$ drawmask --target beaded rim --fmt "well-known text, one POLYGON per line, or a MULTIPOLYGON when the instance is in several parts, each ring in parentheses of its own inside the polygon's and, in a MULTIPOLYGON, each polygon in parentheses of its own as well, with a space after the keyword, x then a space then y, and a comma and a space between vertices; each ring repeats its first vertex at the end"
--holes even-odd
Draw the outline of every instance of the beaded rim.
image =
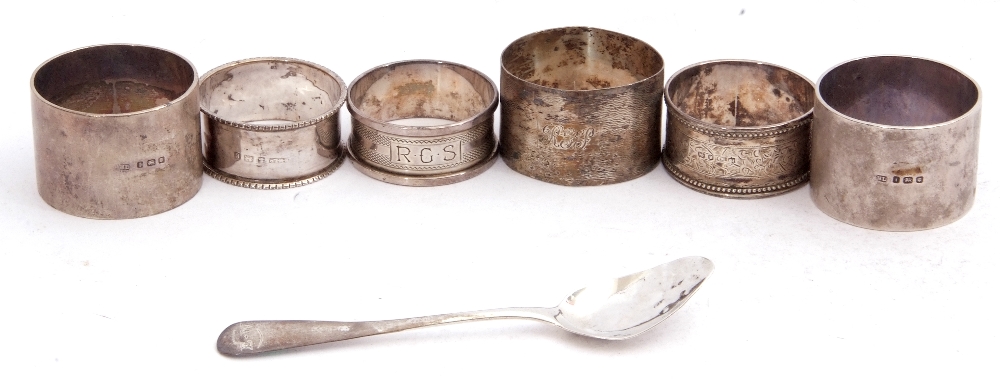
POLYGON ((312 175, 293 179, 289 181, 284 181, 272 179, 254 179, 228 174, 211 167, 206 160, 203 163, 204 172, 213 178, 224 183, 244 188, 270 190, 295 188, 314 183, 329 176, 341 166, 346 156, 346 148, 342 143, 338 149, 339 153, 333 162, 316 173, 312 175))
POLYGON ((738 188, 717 186, 705 183, 694 179, 684 174, 672 164, 664 160, 663 165, 674 179, 688 187, 713 196, 726 197, 753 198, 775 196, 792 190, 804 184, 808 181, 810 173, 808 171, 801 175, 789 181, 782 183, 760 187, 738 188))

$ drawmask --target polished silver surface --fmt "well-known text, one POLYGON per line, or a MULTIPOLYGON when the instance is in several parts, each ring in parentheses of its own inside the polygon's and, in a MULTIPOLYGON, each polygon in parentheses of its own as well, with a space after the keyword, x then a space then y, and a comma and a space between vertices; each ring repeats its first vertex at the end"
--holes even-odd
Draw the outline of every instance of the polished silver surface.
POLYGON ((401 331, 414 328, 460 322, 507 318, 539 320, 555 325, 577 334, 600 339, 615 340, 630 338, 650 329, 677 311, 697 290, 714 269, 713 263, 706 258, 693 256, 683 258, 623 277, 593 284, 577 291, 554 308, 511 308, 458 313, 385 321, 363 322, 307 321, 250 321, 235 323, 221 333, 217 342, 218 351, 224 355, 240 356, 401 331))
POLYGON ((738 60, 718 60, 695 64, 680 70, 666 82, 664 97, 668 112, 663 163, 672 177, 689 188, 710 195, 729 198, 761 198, 785 193, 806 184, 809 174, 809 133, 815 92, 813 84, 800 74, 782 67, 762 62, 738 60))
POLYGON ((61 54, 41 64, 31 77, 31 98, 38 191, 44 201, 56 209, 76 216, 99 219, 122 219, 148 216, 172 209, 191 199, 199 190, 202 183, 198 102, 197 72, 190 62, 175 53, 150 46, 118 44, 86 47, 61 54))
POLYGON ((362 74, 350 84, 347 102, 352 118, 352 130, 348 147, 355 167, 368 176, 389 183, 411 186, 432 186, 449 184, 469 179, 483 172, 491 166, 495 159, 497 141, 493 131, 493 116, 499 101, 496 86, 487 76, 476 70, 456 63, 428 60, 413 60, 392 63, 376 67, 362 74), (442 121, 434 125, 406 122, 414 119, 435 119, 442 121))
POLYGON ((329 69, 310 62, 288 58, 255 58, 228 63, 205 74, 201 80, 201 111, 205 115, 204 134, 205 171, 213 177, 226 183, 247 188, 266 189, 279 189, 296 187, 312 183, 331 175, 341 164, 345 156, 341 142, 338 115, 346 96, 346 87, 342 79, 329 69))
POLYGON ((889 231, 908 231, 928 229, 946 225, 962 217, 971 209, 976 189, 980 121, 982 109, 982 93, 977 83, 959 71, 942 63, 921 58, 898 56, 876 56, 856 59, 837 65, 822 76, 817 84, 817 99, 812 137, 811 196, 817 207, 833 218, 859 227, 889 231))
POLYGON ((506 47, 501 56, 501 99, 500 154, 506 164, 517 172, 542 181, 569 186, 591 186, 617 183, 640 177, 655 168, 661 149, 660 139, 663 84, 663 59, 653 47, 640 40, 620 33, 590 27, 569 27, 541 31, 519 38, 506 47))

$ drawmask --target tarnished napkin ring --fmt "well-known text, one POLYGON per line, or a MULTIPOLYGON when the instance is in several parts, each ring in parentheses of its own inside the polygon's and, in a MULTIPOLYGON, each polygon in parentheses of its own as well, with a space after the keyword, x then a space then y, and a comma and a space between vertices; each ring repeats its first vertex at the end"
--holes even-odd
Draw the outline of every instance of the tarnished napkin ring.
POLYGON ((378 66, 362 74, 349 85, 348 109, 352 116, 352 131, 348 145, 354 166, 366 175, 388 183, 412 186, 431 186, 449 184, 465 180, 480 174, 491 166, 495 158, 496 140, 493 130, 493 115, 499 102, 495 84, 481 72, 460 64, 429 60, 411 60, 378 66), (403 125, 392 121, 420 118, 447 120, 445 124, 426 126, 403 125))
POLYGON ((345 154, 340 139, 338 113, 345 100, 346 92, 343 80, 327 68, 310 62, 287 58, 254 58, 225 64, 205 74, 201 80, 201 110, 205 116, 205 170, 211 176, 226 183, 247 188, 266 189, 292 188, 312 183, 331 175, 342 164, 345 154))
POLYGON ((100 219, 122 219, 148 216, 172 209, 186 202, 198 192, 202 184, 197 76, 194 66, 180 55, 154 47, 122 44, 86 47, 61 54, 41 64, 31 77, 32 106, 38 191, 42 198, 55 209, 76 216, 100 219))
POLYGON ((664 61, 655 49, 638 39, 614 32, 589 27, 568 27, 537 32, 515 40, 503 51, 501 59, 501 100, 500 155, 510 168, 529 177, 560 185, 583 186, 610 184, 630 180, 646 174, 656 166, 661 149, 660 140, 664 61))
POLYGON ((875 56, 856 59, 839 64, 822 75, 817 86, 817 103, 813 128, 811 196, 818 208, 839 221, 870 229, 893 231, 908 231, 934 228, 951 223, 966 214, 972 207, 976 186, 980 121, 982 109, 982 93, 977 83, 961 72, 943 63, 920 58, 899 56, 875 56))
POLYGON ((719 60, 694 64, 678 71, 667 82, 664 93, 668 112, 666 144, 663 153, 663 163, 672 177, 689 188, 710 195, 731 198, 758 198, 782 194, 805 184, 809 176, 809 131, 813 116, 814 86, 809 80, 797 73, 782 67, 761 62, 738 60, 719 60))

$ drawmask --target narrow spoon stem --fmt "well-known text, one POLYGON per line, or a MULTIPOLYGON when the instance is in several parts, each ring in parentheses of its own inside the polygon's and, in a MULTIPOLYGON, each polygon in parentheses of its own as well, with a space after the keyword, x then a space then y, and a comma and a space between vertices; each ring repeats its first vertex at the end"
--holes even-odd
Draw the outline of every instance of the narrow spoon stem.
POLYGON ((392 320, 361 322, 313 321, 247 321, 235 323, 227 328, 220 334, 217 344, 218 351, 223 354, 233 356, 251 355, 270 351, 338 341, 368 336, 397 332, 416 328, 461 322, 500 319, 527 319, 538 320, 557 325, 555 317, 558 312, 557 308, 506 308, 500 309, 456 313, 392 320))

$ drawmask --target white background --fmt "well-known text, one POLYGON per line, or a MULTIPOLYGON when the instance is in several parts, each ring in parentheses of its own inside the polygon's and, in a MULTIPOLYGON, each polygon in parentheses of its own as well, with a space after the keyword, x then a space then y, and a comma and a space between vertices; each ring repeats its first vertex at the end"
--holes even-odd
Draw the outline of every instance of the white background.
MULTIPOLYGON (((428 1, 331 3, 302 1, 256 2, 77 2, 61 5, 32 1, 5 6, 0 17, 3 58, 0 62, 0 96, 6 120, 0 140, 0 377, 407 377, 411 375, 442 377, 730 377, 749 375, 788 377, 866 377, 993 376, 1000 351, 996 304, 1000 255, 995 252, 997 221, 998 132, 992 98, 997 92, 998 2, 773 2, 751 1, 662 3, 621 1, 546 3, 537 1, 447 2, 428 1), (206 176, 200 192, 188 203, 160 215, 133 220, 99 221, 70 216, 50 208, 36 192, 28 77, 41 62, 68 50, 103 43, 137 43, 170 49, 194 62, 200 74, 229 61, 260 56, 290 56, 327 66, 349 82, 368 68, 394 61, 422 58, 448 60, 472 66, 499 82, 500 53, 512 40, 539 30, 575 24, 609 29, 644 40, 664 55, 666 76, 691 63, 718 58, 753 59, 783 65, 815 80, 830 67, 854 57, 879 54, 916 55, 948 63, 977 80, 984 92, 977 201, 965 218, 939 229, 906 233, 876 232, 846 225, 823 214, 811 202, 808 188, 761 200, 726 200, 697 193, 673 181, 661 166, 637 180, 602 187, 570 188, 540 182, 513 172, 501 162, 471 181, 435 188, 409 188, 377 182, 346 163, 328 179, 295 190, 257 191, 229 186, 206 176), (447 326, 305 348, 248 359, 230 359, 215 352, 217 334, 232 322, 257 319, 372 320, 511 306, 550 306, 589 281, 622 275, 686 255, 703 255, 715 261, 717 270, 685 308, 647 334, 622 342, 590 340, 538 322, 510 320, 447 326)), ((347 111, 341 110, 341 125, 349 125, 347 111)))

